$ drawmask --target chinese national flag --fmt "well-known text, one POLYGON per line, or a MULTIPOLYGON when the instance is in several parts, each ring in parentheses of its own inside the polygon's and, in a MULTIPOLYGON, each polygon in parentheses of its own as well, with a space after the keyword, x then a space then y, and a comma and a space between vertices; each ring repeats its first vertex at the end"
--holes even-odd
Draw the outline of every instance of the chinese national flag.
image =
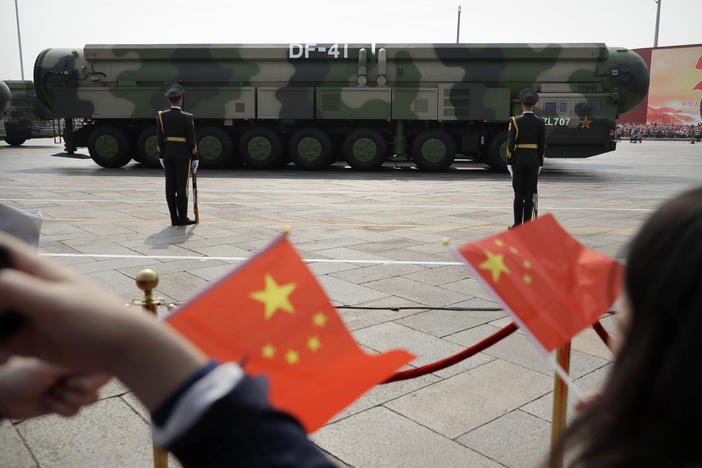
POLYGON ((623 269, 619 262, 583 246, 563 229, 551 215, 546 215, 511 230, 457 248, 462 259, 502 306, 545 352, 549 352, 562 346, 583 329, 597 321, 610 307, 619 295, 623 269))
POLYGON ((348 331, 320 285, 285 236, 281 235, 264 250, 183 306, 167 319, 168 323, 207 354, 221 361, 243 361, 248 375, 266 374, 270 385, 270 402, 275 407, 293 414, 309 433, 317 430, 333 416, 375 385, 383 381, 397 369, 411 361, 415 357, 401 349, 378 355, 368 355, 361 350, 348 331))

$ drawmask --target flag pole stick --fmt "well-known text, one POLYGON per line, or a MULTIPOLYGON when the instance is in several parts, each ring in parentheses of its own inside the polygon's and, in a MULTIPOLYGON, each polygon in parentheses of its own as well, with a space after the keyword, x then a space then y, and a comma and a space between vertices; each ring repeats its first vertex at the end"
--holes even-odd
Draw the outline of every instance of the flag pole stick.
MULTIPOLYGON (((558 376, 565 384, 575 395, 579 400, 585 399, 585 395, 583 391, 578 387, 568 373, 561 365, 560 360, 563 359, 559 356, 560 348, 554 357, 554 354, 549 361, 554 368, 558 376)), ((570 355, 570 341, 567 345, 568 349, 568 353, 567 362, 566 366, 569 368, 570 355)))
MULTIPOLYGON (((551 437, 551 452, 555 448, 566 426, 567 412, 568 386, 572 387, 577 396, 580 393, 566 375, 566 379, 562 378, 561 373, 569 372, 571 343, 570 341, 556 351, 556 374, 554 377, 554 388, 551 437)), ((555 465, 558 468, 563 468, 563 455, 561 454, 555 465)))
MULTIPOLYGON (((153 291, 158 284, 158 275, 152 270, 147 269, 141 271, 137 274, 136 281, 138 287, 144 291, 144 297, 140 300, 135 300, 134 303, 141 305, 148 312, 157 317, 158 315, 158 305, 163 304, 163 297, 154 298, 153 291)), ((168 453, 157 445, 152 440, 153 452, 153 464, 154 468, 168 468, 168 453)))

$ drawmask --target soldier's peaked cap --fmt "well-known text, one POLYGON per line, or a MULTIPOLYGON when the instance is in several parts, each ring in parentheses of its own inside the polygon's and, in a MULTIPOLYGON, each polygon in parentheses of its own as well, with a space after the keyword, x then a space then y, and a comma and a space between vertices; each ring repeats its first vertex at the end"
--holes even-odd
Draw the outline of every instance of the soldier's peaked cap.
POLYGON ((537 93, 534 89, 526 88, 520 91, 519 96, 520 102, 528 106, 532 106, 537 102, 539 98, 537 93))
POLYGON ((181 86, 177 84, 173 84, 167 89, 165 93, 165 97, 169 98, 173 98, 183 96, 184 94, 184 88, 181 86))

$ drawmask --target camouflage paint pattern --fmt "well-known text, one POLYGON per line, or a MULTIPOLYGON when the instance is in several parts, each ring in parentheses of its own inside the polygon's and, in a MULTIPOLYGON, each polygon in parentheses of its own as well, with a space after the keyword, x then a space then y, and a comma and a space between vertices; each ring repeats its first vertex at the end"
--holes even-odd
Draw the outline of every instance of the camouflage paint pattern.
POLYGON ((54 136, 53 121, 56 115, 40 101, 32 81, 23 81, 7 80, 3 83, 8 87, 12 97, 9 103, 9 107, 3 114, 7 141, 13 140, 17 141, 32 138, 49 138, 54 136))
MULTIPOLYGON (((11 98, 11 92, 8 86, 2 81, 0 81, 0 117, 3 116, 9 107, 11 98)), ((4 122, 4 118, 0 118, 0 138, 4 138, 6 136, 6 132, 4 122)))
POLYGON ((12 94, 10 89, 4 81, 0 81, 0 115, 2 115, 9 109, 12 94))
POLYGON ((249 44, 245 45, 87 45, 82 49, 47 49, 38 56, 35 66, 35 86, 43 102, 63 118, 108 119, 132 126, 151 125, 156 111, 167 107, 162 93, 174 81, 186 87, 185 108, 196 116, 198 128, 207 125, 235 130, 257 124, 290 133, 289 120, 293 126, 317 125, 333 133, 342 122, 345 130, 369 126, 391 137, 399 128, 389 121, 401 120, 409 138, 428 127, 443 129, 467 150, 478 145, 483 152, 488 142, 504 132, 509 116, 521 114, 517 95, 525 86, 535 88, 541 96, 536 112, 546 119, 549 156, 582 157, 614 150, 613 130, 616 118, 640 102, 648 91, 648 71, 642 59, 634 51, 594 44, 249 44))

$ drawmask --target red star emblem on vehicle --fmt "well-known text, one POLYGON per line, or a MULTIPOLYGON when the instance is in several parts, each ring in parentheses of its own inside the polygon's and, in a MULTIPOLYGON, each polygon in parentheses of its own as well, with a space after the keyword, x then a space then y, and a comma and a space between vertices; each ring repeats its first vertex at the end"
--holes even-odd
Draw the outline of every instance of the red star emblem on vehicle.
POLYGON ((582 120, 581 121, 581 128, 590 128, 590 124, 591 122, 587 117, 582 120))

